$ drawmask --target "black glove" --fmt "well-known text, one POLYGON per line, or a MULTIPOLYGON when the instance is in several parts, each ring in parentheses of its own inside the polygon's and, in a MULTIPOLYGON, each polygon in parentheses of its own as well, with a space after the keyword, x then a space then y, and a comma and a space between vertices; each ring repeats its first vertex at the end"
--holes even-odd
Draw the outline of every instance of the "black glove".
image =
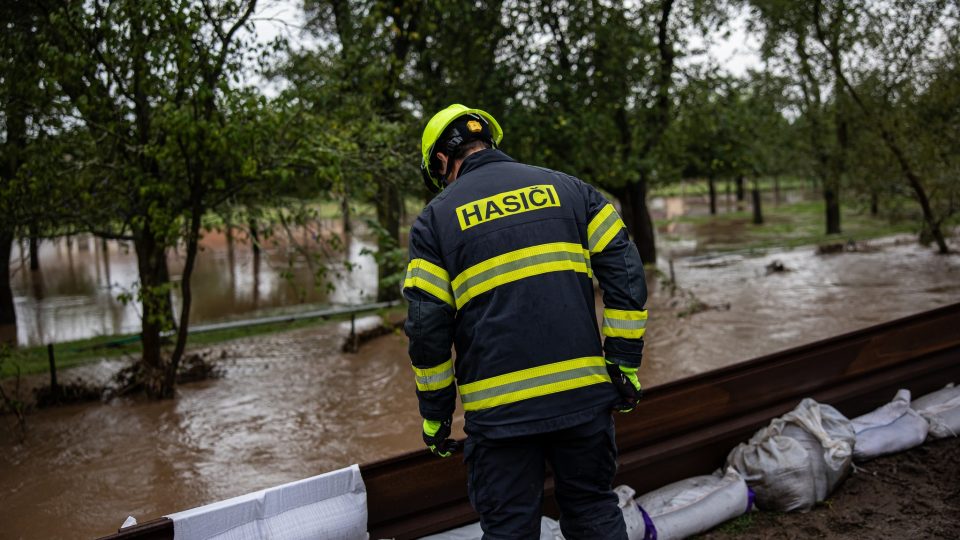
POLYGON ((448 438, 451 433, 451 418, 443 421, 424 420, 423 425, 423 440, 432 453, 440 457, 448 457, 457 450, 459 445, 455 440, 448 438))
POLYGON ((636 374, 637 368, 624 367, 612 362, 607 361, 606 367, 612 383, 617 390, 621 397, 620 401, 613 405, 613 409, 622 413, 626 413, 633 410, 642 396, 642 389, 636 374))

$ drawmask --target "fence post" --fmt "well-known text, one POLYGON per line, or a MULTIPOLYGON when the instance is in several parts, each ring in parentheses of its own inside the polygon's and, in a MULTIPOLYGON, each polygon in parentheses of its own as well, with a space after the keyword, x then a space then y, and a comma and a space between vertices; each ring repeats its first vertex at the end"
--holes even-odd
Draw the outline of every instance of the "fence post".
POLYGON ((670 285, 670 293, 672 298, 677 288, 677 284, 676 279, 674 268, 674 260, 672 256, 669 260, 670 285))
POLYGON ((359 348, 359 341, 358 336, 355 329, 355 313, 351 313, 351 324, 350 337, 352 352, 358 352, 359 348))

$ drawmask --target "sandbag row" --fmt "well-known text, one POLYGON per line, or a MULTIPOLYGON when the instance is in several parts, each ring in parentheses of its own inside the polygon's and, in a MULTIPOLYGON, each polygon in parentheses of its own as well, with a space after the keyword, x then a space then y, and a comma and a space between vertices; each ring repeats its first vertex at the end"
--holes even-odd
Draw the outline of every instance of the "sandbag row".
MULTIPOLYGON (((615 488, 630 540, 677 540, 702 533, 753 509, 777 511, 807 511, 828 497, 850 472, 853 461, 862 462, 880 456, 906 450, 921 444, 928 438, 935 439, 960 435, 960 388, 951 385, 913 401, 909 390, 900 389, 892 401, 867 414, 850 420, 832 406, 805 399, 792 411, 775 419, 729 453, 725 469, 712 474, 688 478, 639 496, 628 485, 615 488)), ((469 540, 482 538, 479 522, 425 538, 431 540, 469 540)), ((540 540, 563 540, 558 521, 543 517, 540 540)))

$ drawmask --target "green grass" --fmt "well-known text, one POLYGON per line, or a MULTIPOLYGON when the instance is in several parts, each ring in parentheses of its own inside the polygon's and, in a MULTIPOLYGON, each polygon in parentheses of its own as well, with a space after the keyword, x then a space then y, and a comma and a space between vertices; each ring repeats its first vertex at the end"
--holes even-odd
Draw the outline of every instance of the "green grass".
POLYGON ((742 534, 748 531, 754 524, 754 512, 749 512, 729 521, 728 521, 717 527, 717 531, 727 534, 736 535, 742 534))
MULTIPOLYGON (((709 195, 709 184, 707 179, 688 179, 681 182, 652 187, 650 195, 654 197, 703 196, 709 195)), ((811 186, 810 181, 805 179, 785 176, 779 179, 780 192, 809 190, 811 186)), ((761 192, 770 193, 774 191, 775 183, 773 178, 762 178, 757 181, 761 192)), ((723 196, 726 192, 728 180, 724 179, 715 179, 715 186, 718 197, 723 196)), ((753 187, 754 179, 745 179, 744 187, 749 197, 749 192, 753 187)), ((736 188, 734 180, 729 180, 731 193, 735 193, 736 188)))
MULTIPOLYGON (((127 336, 103 336, 93 338, 61 343, 54 346, 56 369, 60 370, 98 361, 102 359, 121 357, 127 355, 135 357, 141 353, 140 343, 127 336), (129 341, 121 345, 106 345, 118 341, 129 341)), ((188 346, 195 347, 216 344, 247 337, 292 330, 345 320, 349 320, 349 314, 340 316, 283 322, 214 331, 188 335, 188 346)), ((49 372, 49 365, 46 346, 11 349, 6 353, 0 352, 0 358, 6 358, 0 365, 0 379, 16 375, 16 366, 20 366, 20 373, 24 375, 49 372)), ((376 312, 382 315, 393 314, 402 311, 402 306, 376 312)))
MULTIPOLYGON (((858 208, 845 205, 841 207, 841 234, 829 235, 825 233, 825 207, 823 201, 806 201, 793 204, 774 205, 767 202, 763 208, 764 224, 758 225, 752 224, 752 210, 724 213, 713 216, 683 216, 655 222, 658 228, 668 227, 671 223, 687 224, 693 228, 692 235, 700 241, 699 249, 707 251, 727 251, 783 247, 866 240, 901 233, 917 232, 918 222, 909 220, 901 221, 891 221, 883 217, 874 217, 858 208)), ((664 239, 674 241, 690 237, 691 231, 687 227, 681 234, 665 234, 664 239)))
MULTIPOLYGON (((750 511, 736 518, 726 522, 716 527, 713 531, 735 537, 747 533, 756 526, 761 527, 768 527, 776 523, 778 518, 784 514, 782 512, 766 511, 750 511)), ((700 538, 699 534, 693 538, 700 538)))

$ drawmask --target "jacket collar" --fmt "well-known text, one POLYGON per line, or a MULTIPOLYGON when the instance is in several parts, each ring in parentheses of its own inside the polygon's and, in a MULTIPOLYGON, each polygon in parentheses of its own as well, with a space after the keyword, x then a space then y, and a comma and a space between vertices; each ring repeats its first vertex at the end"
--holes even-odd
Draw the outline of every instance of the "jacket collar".
POLYGON ((458 181, 469 172, 489 163, 506 161, 511 162, 516 161, 501 151, 496 149, 486 149, 474 153, 467 157, 462 163, 458 175, 458 181))

